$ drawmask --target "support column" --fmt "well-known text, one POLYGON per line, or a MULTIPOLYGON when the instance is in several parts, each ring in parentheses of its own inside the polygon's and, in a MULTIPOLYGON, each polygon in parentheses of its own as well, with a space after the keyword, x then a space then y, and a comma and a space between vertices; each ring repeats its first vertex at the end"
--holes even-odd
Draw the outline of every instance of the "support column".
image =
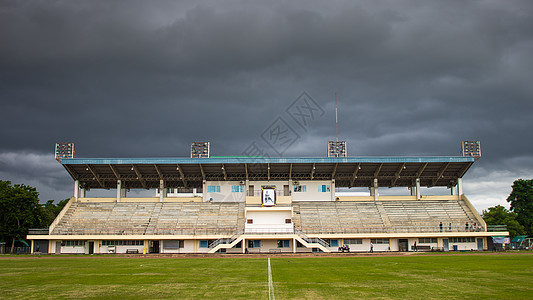
POLYGON ((457 181, 457 189, 458 199, 461 199, 461 197, 463 193, 462 178, 458 178, 457 181))
POLYGON ((413 186, 412 186, 408 187, 408 188, 410 192, 411 197, 412 196, 416 196, 416 188, 413 186))
POLYGON ((373 181, 374 197, 374 201, 378 201, 379 192, 378 191, 378 180, 376 177, 373 181))
POLYGON ((293 253, 296 253, 296 249, 297 241, 294 237, 293 239, 293 253))
POLYGON ((450 193, 452 194, 449 194, 453 196, 454 194, 454 188, 453 185, 450 189, 450 193))
POLYGON ((86 190, 85 188, 81 188, 80 191, 80 195, 78 195, 82 198, 85 198, 86 196, 86 190))
POLYGON ((74 189, 74 195, 75 201, 78 201, 79 199, 79 181, 77 180, 75 180, 74 189))
POLYGON ((117 202, 121 202, 121 195, 122 185, 121 180, 117 180, 117 202))
POLYGON ((416 183, 416 199, 419 200, 421 199, 420 182, 420 179, 418 178, 417 177, 415 181, 416 183))
POLYGON ((31 254, 35 253, 34 252, 34 240, 31 240, 30 253, 31 254))
POLYGON ((331 182, 331 197, 332 201, 336 201, 335 188, 335 179, 332 179, 331 182))
POLYGON ((160 202, 163 202, 164 194, 165 194, 164 181, 162 178, 160 181, 159 191, 160 197, 160 202))
POLYGON ((197 188, 193 188, 193 197, 196 197, 197 195, 197 188))
POLYGON ((242 240, 242 254, 245 254, 246 250, 246 240, 244 237, 242 240))

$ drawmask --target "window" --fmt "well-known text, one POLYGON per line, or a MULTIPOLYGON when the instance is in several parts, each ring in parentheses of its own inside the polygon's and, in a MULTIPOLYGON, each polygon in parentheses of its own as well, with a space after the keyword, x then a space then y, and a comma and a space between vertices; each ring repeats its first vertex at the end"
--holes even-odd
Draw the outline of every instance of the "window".
POLYGON ((292 223, 292 219, 285 219, 285 223, 287 224, 291 224, 292 223))
POLYGON ((306 185, 295 185, 294 188, 294 192, 306 192, 306 185))
POLYGON ((449 238, 449 242, 452 243, 471 243, 475 242, 475 238, 473 237, 451 237, 453 238, 449 238))
POLYGON ((253 224, 253 219, 247 219, 247 224, 253 224))
POLYGON ((248 248, 260 248, 261 246, 261 240, 248 240, 248 248))
POLYGON ((64 242, 65 244, 65 246, 73 246, 71 247, 78 246, 83 246, 85 245, 85 241, 77 240, 68 240, 64 242))
POLYGON ((207 188, 207 192, 210 193, 220 193, 220 186, 208 186, 207 188))
POLYGON ((102 242, 102 246, 142 246, 144 245, 144 241, 140 240, 103 240, 102 242))
POLYGON ((333 247, 338 247, 339 245, 339 244, 338 240, 334 239, 333 239, 331 240, 330 241, 330 246, 333 247))
POLYGON ((330 192, 330 185, 319 185, 318 188, 318 192, 330 192))
POLYGON ((240 185, 235 185, 237 186, 232 186, 232 192, 244 192, 244 186, 240 185))
POLYGON ((362 244, 362 239, 344 239, 344 244, 362 244))
POLYGON ((200 240, 199 243, 199 247, 202 248, 208 248, 208 241, 206 240, 200 240))
POLYGON ((285 248, 289 247, 289 240, 278 240, 277 243, 277 247, 280 248, 285 248))
POLYGON ((371 243, 374 244, 389 244, 389 239, 371 239, 371 243))
POLYGON ((166 249, 175 249, 184 248, 184 241, 182 240, 165 240, 163 243, 163 248, 166 249))
POLYGON ((437 238, 419 238, 419 242, 420 244, 427 243, 437 243, 437 238))

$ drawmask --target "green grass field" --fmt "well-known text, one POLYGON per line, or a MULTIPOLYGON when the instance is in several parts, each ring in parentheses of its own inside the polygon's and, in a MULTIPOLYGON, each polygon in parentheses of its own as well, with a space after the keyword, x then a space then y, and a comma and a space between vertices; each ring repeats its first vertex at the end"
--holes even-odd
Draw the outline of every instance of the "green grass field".
MULTIPOLYGON (((300 258, 287 256, 271 258, 275 299, 343 299, 380 298, 440 299, 444 298, 469 299, 487 298, 496 299, 533 299, 533 255, 512 254, 508 255, 449 255, 429 256, 425 255, 358 257, 318 257, 300 258)), ((162 298, 188 299, 215 298, 224 299, 231 298, 268 299, 267 258, 242 258, 228 257, 206 258, 144 258, 62 257, 58 258, 20 259, 0 259, 0 295, 3 299, 20 298, 131 298, 147 299, 162 298)))

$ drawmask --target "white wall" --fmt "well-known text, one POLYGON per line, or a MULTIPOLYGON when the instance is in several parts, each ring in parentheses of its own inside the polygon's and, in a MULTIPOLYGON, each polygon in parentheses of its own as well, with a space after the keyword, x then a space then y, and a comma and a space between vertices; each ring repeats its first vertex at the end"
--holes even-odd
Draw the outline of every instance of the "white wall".
POLYGON ((245 202, 246 188, 243 189, 243 192, 232 192, 232 186, 239 186, 241 182, 237 181, 206 181, 203 187, 203 201, 210 201, 211 197, 213 202, 245 202), (220 192, 208 192, 208 186, 220 186, 220 192))
POLYGON ((299 185, 306 185, 306 192, 294 192, 294 188, 292 191, 292 197, 293 201, 333 201, 334 199, 333 194, 334 196, 334 184, 331 180, 321 181, 298 181, 299 185), (319 192, 319 186, 321 187, 323 185, 330 185, 330 192, 319 192))
POLYGON ((246 214, 246 219, 252 219, 254 224, 245 223, 245 228, 246 232, 277 232, 275 231, 283 232, 292 231, 293 227, 292 222, 288 224, 285 223, 285 219, 292 219, 292 215, 291 211, 248 211, 246 214))

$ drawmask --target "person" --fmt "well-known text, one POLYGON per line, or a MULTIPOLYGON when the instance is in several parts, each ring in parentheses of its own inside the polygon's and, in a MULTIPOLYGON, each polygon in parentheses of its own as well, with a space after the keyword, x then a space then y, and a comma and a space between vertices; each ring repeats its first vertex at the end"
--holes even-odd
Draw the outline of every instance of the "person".
POLYGON ((443 226, 442 222, 440 222, 439 227, 440 228, 440 232, 444 231, 443 230, 443 226))
POLYGON ((373 244, 371 241, 370 246, 370 253, 373 253, 373 244))
POLYGON ((338 252, 344 252, 344 247, 343 246, 339 246, 338 248, 338 252))
POLYGON ((465 231, 468 231, 469 225, 467 221, 465 224, 465 231))
POLYGON ((348 245, 345 245, 345 249, 349 254, 350 250, 350 249, 348 245))
POLYGON ((452 223, 449 223, 449 231, 453 230, 452 229, 452 223))
POLYGON ((416 253, 417 251, 417 242, 415 241, 414 244, 413 249, 416 253))

